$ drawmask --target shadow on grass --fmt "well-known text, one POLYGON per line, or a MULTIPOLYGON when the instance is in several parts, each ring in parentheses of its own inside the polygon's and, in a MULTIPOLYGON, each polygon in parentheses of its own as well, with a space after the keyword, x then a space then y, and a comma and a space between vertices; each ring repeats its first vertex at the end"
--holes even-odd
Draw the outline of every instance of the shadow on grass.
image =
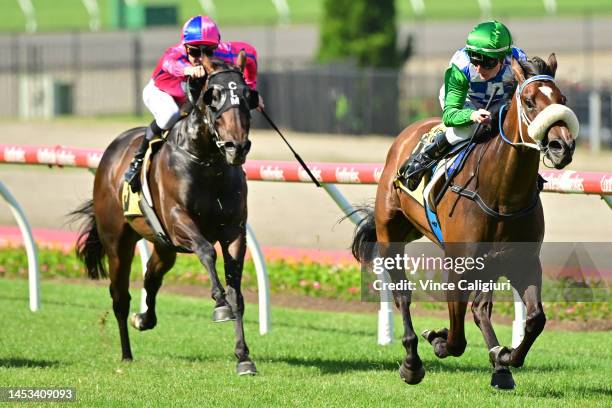
POLYGON ((46 368, 59 366, 59 361, 40 360, 36 360, 19 358, 0 358, 0 367, 5 368, 46 368))
MULTIPOLYGON (((524 394, 530 397, 561 399, 571 396, 575 398, 580 396, 606 398, 612 397, 612 388, 607 388, 599 386, 591 387, 588 386, 584 387, 571 387, 564 389, 551 389, 551 386, 539 386, 532 383, 529 390, 524 394)), ((518 386, 520 390, 520 384, 518 386)))
MULTIPOLYGON (((262 358, 264 363, 268 362, 283 363, 296 366, 309 367, 315 367, 319 369, 322 374, 336 374, 354 371, 397 371, 401 361, 377 360, 379 361, 357 360, 326 359, 316 358, 284 357, 262 358)), ((470 364, 448 365, 438 361, 424 363, 425 369, 434 372, 442 371, 455 372, 459 372, 488 373, 488 364, 476 365, 470 364)))

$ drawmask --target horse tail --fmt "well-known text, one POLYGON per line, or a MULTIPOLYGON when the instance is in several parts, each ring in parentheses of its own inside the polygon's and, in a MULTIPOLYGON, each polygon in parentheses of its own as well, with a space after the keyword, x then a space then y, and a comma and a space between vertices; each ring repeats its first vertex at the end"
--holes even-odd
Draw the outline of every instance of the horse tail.
POLYGON ((377 241, 375 220, 373 207, 363 207, 353 211, 349 216, 356 214, 361 214, 363 217, 356 227, 351 247, 352 253, 356 260, 360 262, 371 262, 373 258, 375 245, 377 241))
POLYGON ((93 208, 93 200, 89 200, 75 210, 68 214, 75 220, 83 219, 77 240, 76 247, 76 255, 85 265, 90 279, 98 279, 108 277, 103 263, 103 259, 106 254, 103 246, 99 238, 96 221, 93 208))

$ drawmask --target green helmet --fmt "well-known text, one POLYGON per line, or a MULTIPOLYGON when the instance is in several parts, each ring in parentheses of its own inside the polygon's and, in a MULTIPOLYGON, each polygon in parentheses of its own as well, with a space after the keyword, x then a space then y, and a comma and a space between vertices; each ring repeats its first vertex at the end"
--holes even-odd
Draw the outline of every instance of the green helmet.
POLYGON ((497 21, 490 21, 477 24, 469 34, 466 43, 467 50, 473 52, 497 59, 502 59, 511 52, 512 40, 510 32, 506 26, 497 21))

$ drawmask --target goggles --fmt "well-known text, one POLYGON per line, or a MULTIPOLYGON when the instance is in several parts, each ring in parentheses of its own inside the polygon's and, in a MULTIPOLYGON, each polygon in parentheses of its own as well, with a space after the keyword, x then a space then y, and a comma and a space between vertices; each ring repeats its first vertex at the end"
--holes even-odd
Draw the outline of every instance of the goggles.
POLYGON ((209 57, 213 57, 212 56, 216 47, 212 46, 193 46, 185 44, 186 49, 187 53, 191 56, 195 58, 201 57, 203 53, 204 54, 209 57))
POLYGON ((495 67, 500 61, 497 59, 480 54, 471 52, 468 52, 469 59, 471 64, 475 66, 479 66, 485 69, 491 69, 495 67))

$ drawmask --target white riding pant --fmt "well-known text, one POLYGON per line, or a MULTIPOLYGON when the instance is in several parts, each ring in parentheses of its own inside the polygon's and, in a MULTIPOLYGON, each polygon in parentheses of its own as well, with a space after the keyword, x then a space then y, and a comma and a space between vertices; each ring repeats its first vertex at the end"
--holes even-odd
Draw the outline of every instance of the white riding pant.
POLYGON ((161 90, 155 85, 153 79, 151 79, 144 88, 142 94, 144 103, 153 115, 157 124, 161 129, 165 130, 169 129, 177 122, 180 117, 180 112, 179 107, 172 96, 161 90))

